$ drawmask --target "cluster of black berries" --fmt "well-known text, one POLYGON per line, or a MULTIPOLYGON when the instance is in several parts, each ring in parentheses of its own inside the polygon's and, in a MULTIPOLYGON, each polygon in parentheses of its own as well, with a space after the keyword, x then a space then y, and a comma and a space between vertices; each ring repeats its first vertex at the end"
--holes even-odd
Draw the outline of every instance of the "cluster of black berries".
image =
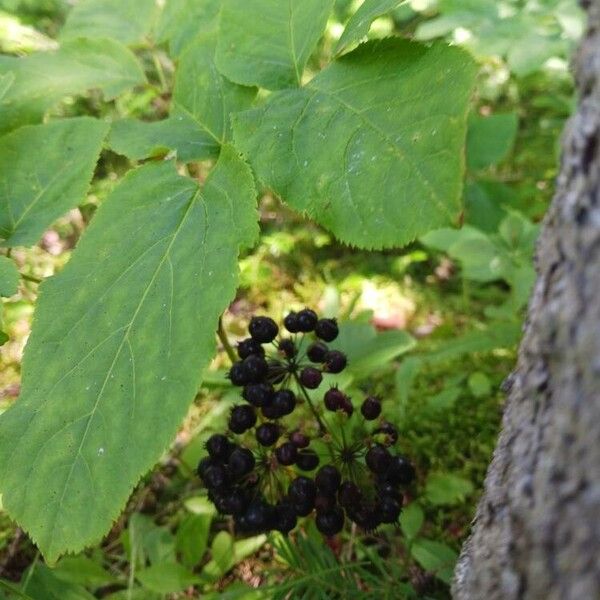
POLYGON ((330 536, 340 532, 347 518, 366 530, 373 530, 383 523, 395 523, 400 515, 403 499, 401 488, 410 484, 415 478, 414 468, 405 457, 391 454, 390 449, 399 439, 394 426, 380 418, 382 410, 380 400, 373 396, 366 397, 360 406, 360 416, 355 414, 351 398, 336 386, 332 386, 323 394, 323 404, 314 401, 307 390, 316 390, 322 383, 324 374, 339 374, 347 365, 345 353, 327 346, 338 337, 338 325, 334 319, 319 319, 314 311, 306 309, 285 316, 284 327, 290 335, 278 337, 280 327, 269 317, 252 317, 249 327, 250 337, 238 343, 237 352, 240 360, 232 365, 229 376, 232 383, 243 388, 241 396, 247 401, 232 408, 228 425, 229 433, 212 435, 205 445, 209 454, 200 461, 198 473, 207 488, 211 500, 222 514, 233 516, 237 532, 252 534, 273 530, 287 533, 296 527, 298 517, 306 517, 315 511, 317 528, 324 534, 330 536), (320 453, 311 447, 311 438, 320 441, 320 453), (271 345, 272 352, 266 352, 264 345, 271 345), (348 426, 351 419, 358 422, 348 426))

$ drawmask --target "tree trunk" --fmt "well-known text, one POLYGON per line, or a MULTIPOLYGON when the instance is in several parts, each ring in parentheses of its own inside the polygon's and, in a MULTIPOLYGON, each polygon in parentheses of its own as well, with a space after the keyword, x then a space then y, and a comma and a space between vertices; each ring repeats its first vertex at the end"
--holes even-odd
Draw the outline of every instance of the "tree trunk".
POLYGON ((525 599, 564 600, 600 600, 600 0, 581 1, 588 14, 588 29, 575 60, 579 107, 567 126, 563 139, 561 168, 556 194, 547 214, 537 248, 536 266, 538 275, 530 305, 517 366, 507 385, 509 391, 500 438, 486 478, 484 494, 478 507, 472 534, 464 546, 456 571, 452 594, 458 600, 502 600, 525 599))

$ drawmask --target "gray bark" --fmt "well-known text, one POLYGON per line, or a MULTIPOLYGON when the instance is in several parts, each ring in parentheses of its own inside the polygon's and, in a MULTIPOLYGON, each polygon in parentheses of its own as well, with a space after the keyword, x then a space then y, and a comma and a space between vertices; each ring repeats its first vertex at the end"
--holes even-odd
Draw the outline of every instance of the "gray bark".
POLYGON ((554 198, 544 222, 536 253, 537 280, 530 304, 516 369, 509 381, 509 391, 500 438, 486 478, 484 494, 478 506, 473 532, 463 548, 455 574, 453 593, 456 600, 502 600, 525 599, 564 600, 600 600, 600 0, 581 1, 588 14, 588 29, 574 62, 579 98, 578 108, 566 128, 563 139, 561 169, 554 198))

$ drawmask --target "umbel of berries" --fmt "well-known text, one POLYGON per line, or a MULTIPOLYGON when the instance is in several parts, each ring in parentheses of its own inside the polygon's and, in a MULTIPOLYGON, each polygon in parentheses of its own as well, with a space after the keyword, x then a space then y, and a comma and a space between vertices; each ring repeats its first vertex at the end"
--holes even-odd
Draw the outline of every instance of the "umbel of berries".
POLYGON ((286 534, 293 530, 301 518, 313 518, 319 531, 328 537, 339 533, 349 521, 367 530, 373 530, 383 523, 395 523, 400 515, 403 499, 402 489, 415 480, 415 472, 409 460, 393 451, 399 436, 395 427, 382 419, 381 399, 372 395, 364 397, 355 412, 352 398, 336 384, 336 376, 347 367, 348 359, 342 349, 330 346, 337 338, 340 330, 335 319, 319 317, 315 311, 307 308, 287 315, 281 328, 268 316, 256 316, 249 321, 249 336, 237 344, 238 360, 230 367, 229 380, 240 389, 240 398, 230 411, 227 431, 213 434, 206 442, 207 455, 198 464, 198 473, 208 491, 208 496, 221 514, 232 516, 237 533, 252 535, 273 530, 286 534))

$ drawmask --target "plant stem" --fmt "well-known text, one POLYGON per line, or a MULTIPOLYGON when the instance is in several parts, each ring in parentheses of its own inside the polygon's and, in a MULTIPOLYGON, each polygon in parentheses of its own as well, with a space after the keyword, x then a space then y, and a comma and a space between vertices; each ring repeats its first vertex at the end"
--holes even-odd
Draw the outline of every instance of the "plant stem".
POLYGON ((228 339, 227 334, 223 326, 222 317, 219 318, 217 334, 232 364, 236 362, 237 358, 236 354, 231 345, 228 339))
POLYGON ((304 387, 301 383, 296 373, 293 374, 293 375, 296 382, 308 404, 312 412, 318 423, 321 434, 328 432, 309 396, 304 387))
POLYGON ((25 279, 24 280, 32 282, 38 284, 42 283, 42 279, 37 278, 23 273, 20 273, 21 278, 25 279))

